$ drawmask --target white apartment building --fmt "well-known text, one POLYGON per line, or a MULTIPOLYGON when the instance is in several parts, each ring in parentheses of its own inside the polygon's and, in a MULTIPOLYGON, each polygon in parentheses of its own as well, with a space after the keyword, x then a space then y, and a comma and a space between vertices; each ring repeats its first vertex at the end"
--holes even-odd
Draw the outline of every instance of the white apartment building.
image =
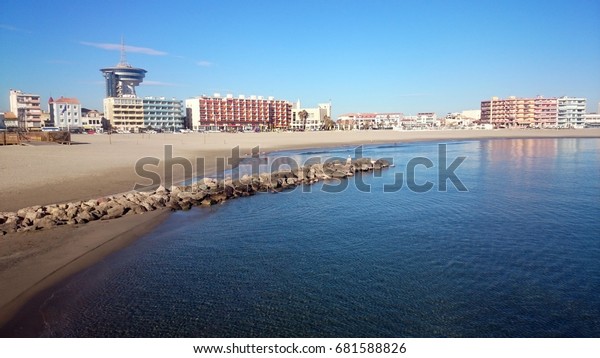
POLYGON ((24 130, 39 129, 41 128, 41 115, 42 113, 40 105, 40 96, 36 94, 23 93, 22 91, 11 89, 9 93, 10 111, 16 115, 18 119, 19 127, 24 130))
POLYGON ((586 98, 570 97, 561 97, 557 99, 558 103, 558 110, 557 125, 560 127, 580 127, 584 126, 584 116, 586 113, 586 98))
POLYGON ((81 119, 81 106, 79 100, 76 98, 65 98, 61 96, 61 97, 55 100, 51 96, 48 102, 48 106, 51 126, 57 127, 61 130, 69 131, 72 130, 80 130, 83 126, 81 119))
POLYGON ((436 113, 430 112, 424 112, 420 113, 417 113, 417 117, 416 122, 419 125, 427 127, 436 127, 440 126, 440 121, 438 121, 436 113))
POLYGON ((400 127, 404 118, 404 113, 394 112, 396 113, 376 113, 375 118, 375 127, 379 129, 391 129, 395 127, 400 127))
POLYGON ((290 129, 295 130, 313 131, 320 130, 323 126, 326 118, 331 119, 331 103, 321 103, 315 108, 302 108, 299 99, 296 104, 292 108, 292 114, 290 126, 290 129), (304 110, 306 113, 306 119, 303 118, 304 110))

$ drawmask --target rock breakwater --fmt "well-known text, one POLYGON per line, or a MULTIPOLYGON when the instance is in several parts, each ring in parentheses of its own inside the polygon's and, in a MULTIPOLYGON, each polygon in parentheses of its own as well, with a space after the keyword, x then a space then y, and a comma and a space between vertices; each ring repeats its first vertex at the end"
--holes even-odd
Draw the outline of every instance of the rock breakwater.
POLYGON ((244 175, 237 179, 228 178, 221 180, 210 178, 200 179, 192 185, 182 186, 173 186, 168 189, 161 186, 151 192, 136 191, 90 200, 40 206, 33 206, 21 209, 16 212, 0 212, 0 235, 16 232, 23 232, 47 229, 62 225, 76 225, 98 220, 109 220, 128 215, 133 215, 165 208, 172 210, 188 210, 194 206, 208 206, 218 204, 231 199, 253 195, 258 192, 276 192, 292 189, 300 185, 309 185, 322 180, 343 179, 362 171, 380 170, 391 165, 386 159, 372 160, 368 158, 360 158, 353 160, 349 159, 343 162, 336 160, 324 163, 313 164, 298 168, 253 175, 244 175))

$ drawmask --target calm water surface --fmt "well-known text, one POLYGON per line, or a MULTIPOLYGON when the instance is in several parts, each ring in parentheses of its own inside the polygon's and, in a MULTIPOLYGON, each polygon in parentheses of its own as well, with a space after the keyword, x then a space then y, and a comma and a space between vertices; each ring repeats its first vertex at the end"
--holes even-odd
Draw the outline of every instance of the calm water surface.
MULTIPOLYGON (((279 194, 263 194, 231 201, 216 207, 174 213, 165 224, 128 247, 55 288, 39 309, 44 323, 40 336, 266 337, 600 337, 600 139, 515 139, 448 142, 448 165, 458 156, 468 157, 455 172, 469 190, 461 193, 448 181, 448 192, 438 192, 437 164, 438 146, 434 142, 366 147, 364 156, 393 158, 397 166, 383 171, 381 177, 368 174, 348 180, 346 190, 336 194, 323 191, 323 184, 279 194), (434 190, 424 193, 411 192, 405 184, 399 192, 384 192, 383 185, 393 183, 395 173, 406 173, 409 159, 421 156, 429 157, 436 165, 430 169, 417 165, 416 183, 434 182, 434 190), (360 192, 355 183, 358 178, 371 186, 371 193, 360 192)), ((299 162, 314 156, 349 156, 354 150, 345 148, 323 152, 285 152, 299 162)))

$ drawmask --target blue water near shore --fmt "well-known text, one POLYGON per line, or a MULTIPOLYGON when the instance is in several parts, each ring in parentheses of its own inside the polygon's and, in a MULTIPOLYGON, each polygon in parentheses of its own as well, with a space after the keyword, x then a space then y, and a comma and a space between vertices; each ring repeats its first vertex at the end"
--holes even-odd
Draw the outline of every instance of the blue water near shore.
MULTIPOLYGON (((46 322, 40 336, 227 337, 600 337, 600 139, 501 139, 447 143, 448 165, 458 156, 467 157, 455 172, 469 191, 460 193, 449 180, 447 191, 439 191, 437 143, 418 143, 366 147, 363 156, 393 158, 396 166, 382 171, 380 176, 369 173, 346 181, 347 188, 337 194, 325 191, 322 183, 280 194, 261 194, 209 208, 197 208, 187 212, 176 212, 155 231, 73 278, 52 293, 40 309, 46 322), (407 164, 412 157, 429 157, 436 166, 429 169, 422 165, 416 166, 415 183, 434 182, 434 189, 421 194, 409 190, 406 184, 407 164), (405 174, 403 189, 384 193, 384 184, 393 183, 396 172, 405 174), (359 190, 356 180, 372 186, 369 193, 359 190)), ((334 155, 344 158, 354 153, 350 147, 332 150, 282 153, 300 162, 309 157, 334 155)))

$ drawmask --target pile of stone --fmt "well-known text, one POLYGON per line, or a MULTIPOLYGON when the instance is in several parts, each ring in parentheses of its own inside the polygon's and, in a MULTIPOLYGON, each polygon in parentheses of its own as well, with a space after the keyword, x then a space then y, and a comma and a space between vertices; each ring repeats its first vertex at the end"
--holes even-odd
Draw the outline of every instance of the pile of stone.
POLYGON ((381 159, 375 161, 368 158, 360 158, 355 160, 337 161, 309 165, 299 168, 255 175, 245 175, 235 180, 228 178, 222 180, 204 178, 189 186, 174 186, 169 189, 162 187, 150 192, 131 192, 92 200, 42 206, 34 206, 21 209, 16 212, 0 212, 0 235, 15 232, 34 231, 64 225, 84 224, 91 221, 115 219, 127 215, 133 215, 164 208, 174 210, 188 210, 194 206, 208 206, 218 204, 230 199, 252 195, 258 192, 277 192, 288 189, 292 189, 299 185, 309 185, 322 180, 341 179, 353 176, 355 172, 362 171, 380 170, 391 165, 388 161, 381 159))

